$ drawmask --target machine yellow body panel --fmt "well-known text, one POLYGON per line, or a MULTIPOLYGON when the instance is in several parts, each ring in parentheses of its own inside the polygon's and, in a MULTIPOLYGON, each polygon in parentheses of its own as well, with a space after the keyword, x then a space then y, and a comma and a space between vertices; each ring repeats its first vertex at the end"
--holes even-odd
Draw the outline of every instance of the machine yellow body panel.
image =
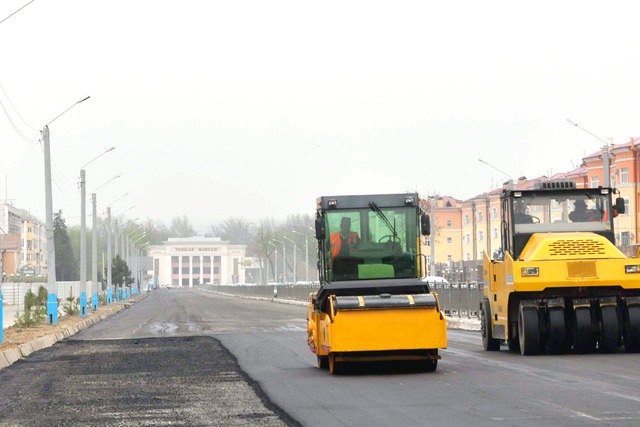
POLYGON ((308 321, 309 345, 312 351, 321 356, 336 352, 369 352, 401 350, 420 350, 447 348, 446 321, 441 311, 436 307, 394 308, 343 310, 334 311, 332 303, 331 314, 315 311, 309 305, 308 321))
POLYGON ((623 289, 640 289, 640 274, 625 274, 625 265, 633 263, 605 238, 594 233, 584 232, 576 233, 537 233, 533 235, 523 250, 519 259, 514 261, 507 252, 503 261, 491 261, 484 252, 484 295, 489 301, 491 309, 492 332, 495 338, 509 339, 508 324, 509 320, 509 297, 514 292, 541 292, 554 288, 617 287, 623 289), (537 276, 523 276, 522 269, 527 268, 537 267, 539 272, 537 276))

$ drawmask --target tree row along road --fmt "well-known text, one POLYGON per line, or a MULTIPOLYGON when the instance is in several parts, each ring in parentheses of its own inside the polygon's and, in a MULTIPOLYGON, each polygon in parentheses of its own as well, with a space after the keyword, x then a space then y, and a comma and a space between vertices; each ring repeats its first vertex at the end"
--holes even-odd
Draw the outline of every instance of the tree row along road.
MULTIPOLYGON (((265 403, 242 417, 226 418, 255 424, 258 419, 264 425, 299 422, 305 425, 537 425, 640 425, 640 355, 623 353, 524 357, 505 351, 483 352, 479 333, 449 330, 449 348, 441 352, 442 359, 435 373, 417 373, 397 364, 355 365, 351 375, 331 376, 328 372, 317 368, 315 358, 306 345, 306 307, 220 296, 194 289, 155 290, 150 297, 119 314, 78 334, 65 346, 50 348, 49 360, 60 350, 81 361, 85 347, 79 346, 74 354, 74 346, 110 343, 157 342, 149 338, 173 339, 206 336, 215 338, 236 357, 240 368, 260 385, 251 399, 259 404, 262 391, 266 394, 265 403)), ((0 420, 9 395, 32 375, 37 375, 43 381, 55 375, 42 359, 9 383, 2 383, 5 373, 0 371, 0 420)), ((193 357, 206 373, 215 369, 215 363, 207 363, 222 354, 212 339, 207 345, 178 354, 185 366, 193 357), (210 353, 209 357, 202 358, 202 351, 210 353)), ((179 387, 195 389, 190 395, 203 396, 210 406, 224 405, 211 390, 194 391, 203 384, 186 382, 179 387)), ((209 410, 197 414, 201 423, 223 424, 224 413, 209 410)), ((136 351, 142 356, 156 357, 159 350, 151 344, 136 351)), ((180 398, 172 410, 180 411, 193 404, 190 399, 180 398)), ((121 399, 119 409, 125 412, 136 400, 121 399)), ((135 374, 138 368, 133 363, 122 375, 135 374)), ((113 350, 111 358, 124 357, 132 351, 128 350, 121 355, 113 350)), ((27 366, 19 363, 4 371, 27 366)), ((143 412, 149 407, 142 405, 136 409, 143 412)), ((77 383, 78 394, 85 385, 77 383)))

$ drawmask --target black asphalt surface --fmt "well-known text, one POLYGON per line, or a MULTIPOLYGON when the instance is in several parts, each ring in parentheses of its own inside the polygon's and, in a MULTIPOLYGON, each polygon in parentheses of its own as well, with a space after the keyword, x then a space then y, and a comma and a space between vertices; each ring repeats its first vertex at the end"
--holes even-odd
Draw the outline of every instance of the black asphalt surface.
MULTIPOLYGON (((515 426, 640 425, 640 355, 627 353, 523 357, 506 351, 483 352, 479 333, 449 330, 449 350, 441 351, 442 359, 435 373, 418 373, 397 364, 357 365, 351 375, 335 376, 317 368, 315 358, 306 346, 305 307, 221 296, 194 289, 155 290, 147 299, 101 323, 77 334, 73 339, 87 345, 93 340, 166 337, 214 336, 237 358, 240 368, 257 382, 270 401, 300 423, 314 426, 363 425, 400 425, 405 426, 444 425, 515 426)), ((0 387, 4 387, 0 373, 0 387)))

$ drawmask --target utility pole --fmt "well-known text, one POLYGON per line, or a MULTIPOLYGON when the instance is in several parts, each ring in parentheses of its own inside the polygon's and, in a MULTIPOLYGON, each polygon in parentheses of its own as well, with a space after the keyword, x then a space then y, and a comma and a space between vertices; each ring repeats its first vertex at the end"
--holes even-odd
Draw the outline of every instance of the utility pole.
POLYGON ((107 206, 107 269, 107 289, 109 304, 113 301, 113 295, 111 287, 112 285, 112 280, 111 261, 112 257, 111 244, 111 208, 107 206))
POLYGON ((86 196, 85 191, 86 177, 85 170, 81 168, 80 173, 81 201, 81 219, 80 248, 80 313, 81 317, 87 317, 87 300, 86 291, 87 285, 86 246, 86 196))
POLYGON ((431 198, 430 205, 430 237, 429 235, 430 243, 430 248, 431 252, 430 261, 430 268, 429 275, 434 277, 435 273, 435 209, 436 197, 435 195, 431 198))
POLYGON ((46 236, 48 284, 47 319, 50 324, 58 324, 58 307, 56 294, 57 290, 55 256, 54 234, 53 213, 52 197, 51 168, 49 130, 48 125, 45 125, 42 132, 44 148, 45 178, 45 193, 46 215, 46 236))
POLYGON ((98 305, 98 290, 97 247, 98 232, 97 223, 97 204, 96 195, 94 192, 91 196, 92 200, 92 291, 93 295, 92 300, 92 309, 97 311, 98 305))
POLYGON ((296 242, 292 240, 285 237, 282 237, 286 240, 292 243, 293 243, 294 248, 293 257, 293 284, 295 285, 297 281, 297 246, 296 242))
POLYGON ((308 241, 308 235, 294 230, 292 230, 292 232, 297 234, 301 234, 305 236, 305 280, 308 284, 309 280, 309 262, 308 241))

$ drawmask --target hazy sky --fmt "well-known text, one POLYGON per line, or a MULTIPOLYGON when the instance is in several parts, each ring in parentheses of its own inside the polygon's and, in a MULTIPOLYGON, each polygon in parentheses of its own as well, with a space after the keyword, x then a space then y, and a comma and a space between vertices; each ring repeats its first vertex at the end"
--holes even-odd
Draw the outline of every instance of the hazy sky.
MULTIPOLYGON (((99 209, 131 190, 132 194, 113 205, 114 215, 136 205, 126 216, 159 219, 167 223, 175 216, 185 214, 200 228, 229 216, 284 218, 289 213, 313 212, 315 200, 319 195, 400 192, 415 190, 467 198, 496 186, 504 176, 477 161, 482 158, 515 177, 523 174, 529 177, 570 170, 584 155, 598 150, 601 142, 565 122, 569 118, 603 138, 621 144, 640 134, 640 7, 637 2, 462 2, 283 1, 37 0, 0 25, 0 83, 26 124, 11 109, 9 115, 27 139, 37 141, 41 127, 77 100, 89 94, 91 98, 50 125, 54 175, 54 210, 62 209, 70 224, 79 222, 80 201, 77 179, 81 165, 114 144, 117 148, 86 168, 89 191, 120 172, 123 176, 98 192, 99 209)), ((5 198, 4 179, 7 175, 9 198, 44 219, 43 153, 39 145, 25 142, 0 110, 0 198, 5 198)), ((0 1, 1 20, 29 0, 0 1)), ((7 97, 0 90, 0 101, 10 109, 7 97)))

